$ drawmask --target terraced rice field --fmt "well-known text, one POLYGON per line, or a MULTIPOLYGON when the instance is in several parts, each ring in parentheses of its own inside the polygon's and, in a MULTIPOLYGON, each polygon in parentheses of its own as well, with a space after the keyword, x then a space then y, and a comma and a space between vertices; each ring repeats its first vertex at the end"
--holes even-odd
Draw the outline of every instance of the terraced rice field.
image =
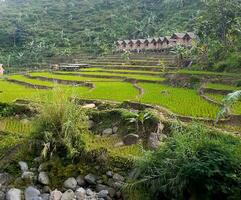
MULTIPOLYGON (((159 66, 139 66, 139 59, 136 65, 134 64, 130 66, 126 65, 123 68, 115 67, 115 65, 121 58, 110 57, 110 62, 106 65, 102 67, 92 67, 73 72, 54 71, 52 72, 34 72, 24 75, 9 75, 4 79, 0 79, 0 102, 11 102, 17 99, 30 99, 35 100, 43 98, 52 93, 51 88, 60 87, 62 91, 70 96, 75 96, 79 98, 108 100, 117 101, 123 101, 128 100, 162 106, 179 115, 196 117, 215 118, 216 114, 219 110, 219 106, 211 103, 199 96, 196 89, 179 88, 164 84, 165 78, 164 73, 159 66), (158 69, 156 70, 147 70, 148 67, 158 69)), ((171 73, 199 75, 235 77, 235 74, 227 73, 219 73, 202 71, 172 70, 167 73, 171 73)), ((204 87, 219 90, 236 90, 241 88, 230 85, 211 83, 207 83, 204 87)), ((237 103, 232 110, 235 114, 241 114, 241 103, 237 103)), ((225 96, 208 94, 210 98, 220 101, 225 96)), ((156 62, 159 58, 153 58, 156 62)), ((107 58, 106 60, 102 62, 107 62, 107 58)))

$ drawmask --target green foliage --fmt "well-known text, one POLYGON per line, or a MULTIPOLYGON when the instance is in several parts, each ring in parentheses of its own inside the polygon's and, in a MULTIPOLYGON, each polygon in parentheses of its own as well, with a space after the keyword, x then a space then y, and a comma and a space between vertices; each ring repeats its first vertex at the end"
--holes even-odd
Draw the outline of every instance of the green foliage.
POLYGON ((54 0, 50 2, 47 0, 35 0, 31 1, 23 0, 8 0, 0 2, 0 11, 1 15, 0 28, 0 41, 2 49, 0 49, 0 62, 10 66, 29 65, 32 63, 39 65, 44 64, 45 60, 54 55, 68 55, 85 51, 97 54, 109 52, 113 49, 115 41, 119 39, 138 38, 170 34, 175 31, 185 31, 191 27, 192 22, 192 17, 196 15, 197 11, 203 4, 198 0, 187 0, 183 1, 177 0, 159 0, 155 1, 137 0, 132 1, 122 0, 104 0, 94 1, 96 0, 82 1, 77 0, 63 1, 54 0))
POLYGON ((55 154, 61 155, 66 153, 68 157, 73 157, 78 155, 82 152, 84 145, 82 138, 82 135, 87 132, 87 118, 83 110, 72 102, 70 102, 66 96, 61 94, 61 90, 53 93, 52 99, 47 101, 42 105, 41 112, 36 122, 33 138, 43 141, 44 145, 42 152, 42 156, 45 157, 53 156, 55 154))
POLYGON ((204 127, 197 125, 185 128, 178 125, 172 128, 172 132, 173 136, 167 139, 166 143, 161 146, 157 151, 147 153, 142 160, 138 163, 128 186, 129 191, 144 191, 149 194, 150 199, 235 199, 240 199, 241 195, 240 191, 241 177, 241 162, 240 164, 241 143, 240 139, 226 134, 208 131, 204 127))
POLYGON ((18 115, 26 115, 30 116, 31 115, 31 111, 26 107, 24 106, 20 106, 13 104, 1 103, 0 101, 0 117, 8 117, 18 115))
POLYGON ((217 121, 221 118, 229 114, 230 114, 230 110, 231 106, 239 100, 240 100, 241 96, 241 90, 237 90, 239 91, 236 91, 227 95, 223 100, 222 103, 223 101, 223 106, 219 112, 218 111, 217 117, 217 121))
POLYGON ((217 66, 219 70, 233 70, 233 68, 240 68, 240 59, 238 55, 241 49, 240 36, 240 28, 241 20, 240 16, 241 8, 239 3, 235 0, 206 0, 204 1, 206 9, 199 13, 198 17, 196 19, 195 27, 200 39, 200 44, 197 46, 199 47, 197 53, 199 58, 198 61, 200 63, 205 63, 206 67, 211 68, 217 63, 215 62, 221 61, 217 66))

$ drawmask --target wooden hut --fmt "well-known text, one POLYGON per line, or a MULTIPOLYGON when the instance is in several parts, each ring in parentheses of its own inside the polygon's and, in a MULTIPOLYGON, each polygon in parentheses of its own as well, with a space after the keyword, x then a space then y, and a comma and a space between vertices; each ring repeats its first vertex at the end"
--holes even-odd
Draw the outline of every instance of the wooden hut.
POLYGON ((120 40, 116 42, 116 45, 117 51, 122 51, 123 50, 122 47, 122 42, 124 42, 120 40))
POLYGON ((157 45, 156 43, 156 48, 157 50, 161 50, 162 49, 162 45, 164 38, 165 37, 159 37, 156 41, 157 45))
POLYGON ((165 36, 162 42, 162 49, 166 49, 169 48, 169 45, 170 41, 169 43, 171 36, 165 36))
POLYGON ((192 46, 193 41, 197 39, 197 35, 196 37, 195 33, 191 32, 187 32, 183 38, 183 42, 185 46, 189 47, 192 46))
POLYGON ((175 40, 176 40, 176 44, 180 44, 180 45, 184 44, 184 40, 183 40, 185 35, 187 34, 185 33, 174 33, 171 37, 170 39, 175 40))

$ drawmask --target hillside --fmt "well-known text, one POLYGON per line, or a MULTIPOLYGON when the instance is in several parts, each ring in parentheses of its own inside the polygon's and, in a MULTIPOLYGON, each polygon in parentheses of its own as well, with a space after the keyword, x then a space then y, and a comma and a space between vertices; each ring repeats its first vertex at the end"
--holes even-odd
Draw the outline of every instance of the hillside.
POLYGON ((11 58, 19 56, 22 57, 28 53, 18 49, 24 48, 25 49, 34 49, 35 54, 49 56, 60 54, 71 54, 76 52, 85 51, 97 53, 109 51, 117 39, 166 35, 176 31, 187 31, 192 30, 192 21, 198 10, 202 7, 199 0, 135 0, 131 1, 123 0, 80 0, 64 0, 60 1, 55 0, 51 1, 45 0, 7 0, 0 3, 0 45, 4 54, 11 51, 11 58), (16 51, 14 55, 13 49, 16 51), (44 52, 42 54, 38 51, 44 52))

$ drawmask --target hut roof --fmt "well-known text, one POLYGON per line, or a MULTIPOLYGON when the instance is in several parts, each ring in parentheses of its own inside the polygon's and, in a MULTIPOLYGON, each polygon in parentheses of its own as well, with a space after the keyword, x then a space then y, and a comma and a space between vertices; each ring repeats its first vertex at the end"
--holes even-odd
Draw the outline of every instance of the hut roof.
POLYGON ((163 40, 163 43, 165 41, 169 41, 171 38, 171 36, 165 36, 163 40))
POLYGON ((192 39, 193 39, 197 38, 196 34, 193 32, 188 32, 184 35, 186 36, 187 35, 192 39))
POLYGON ((128 43, 129 44, 134 44, 133 40, 129 40, 128 43))
POLYGON ((116 42, 117 45, 121 45, 123 41, 121 40, 120 40, 116 42))
POLYGON ((174 33, 171 37, 171 39, 178 38, 182 39, 186 34, 187 33, 174 33))
POLYGON ((156 40, 158 42, 162 42, 164 39, 164 37, 160 37, 156 40))
POLYGON ((145 39, 138 39, 137 42, 143 44, 145 41, 145 39))
POLYGON ((153 39, 154 38, 147 38, 146 40, 150 43, 152 43, 153 39))

